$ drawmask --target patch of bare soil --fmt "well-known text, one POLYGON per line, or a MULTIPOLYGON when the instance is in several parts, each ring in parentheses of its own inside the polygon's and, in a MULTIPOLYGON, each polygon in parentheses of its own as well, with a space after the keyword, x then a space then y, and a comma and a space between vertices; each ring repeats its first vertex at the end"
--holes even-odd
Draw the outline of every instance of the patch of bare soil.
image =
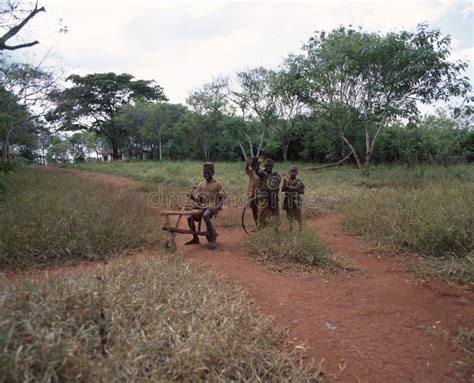
MULTIPOLYGON (((246 287, 256 306, 262 313, 273 316, 276 322, 287 326, 293 336, 308 343, 312 357, 318 361, 324 357, 323 367, 330 376, 344 382, 360 381, 379 382, 463 382, 473 381, 474 377, 459 367, 461 361, 467 354, 453 343, 451 336, 459 327, 474 328, 474 293, 438 281, 422 282, 412 274, 400 271, 396 259, 380 256, 371 245, 344 232, 341 228, 339 215, 331 214, 306 223, 317 232, 322 242, 334 253, 349 257, 366 271, 362 273, 318 274, 283 274, 269 271, 247 256, 244 245, 246 237, 241 228, 221 230, 218 240, 219 247, 217 251, 208 250, 204 241, 199 245, 183 246, 189 236, 183 235, 178 237, 178 255, 182 254, 188 260, 202 264, 239 283, 246 287)), ((105 174, 79 173, 85 176, 124 186, 134 182, 124 178, 105 174)), ((83 271, 92 271, 91 266, 86 266, 83 271)), ((239 213, 231 210, 231 214, 239 213)))

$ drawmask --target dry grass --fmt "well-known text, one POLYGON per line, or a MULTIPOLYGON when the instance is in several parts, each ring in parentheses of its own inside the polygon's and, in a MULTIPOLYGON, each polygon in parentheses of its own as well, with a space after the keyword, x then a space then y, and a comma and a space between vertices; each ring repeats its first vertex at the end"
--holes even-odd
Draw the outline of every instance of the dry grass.
POLYGON ((10 184, 0 207, 0 270, 24 269, 34 266, 73 263, 78 261, 103 259, 128 250, 134 250, 154 246, 159 242, 161 235, 159 220, 147 204, 146 197, 109 185, 85 179, 79 176, 59 173, 49 173, 32 168, 28 168, 15 173, 10 180, 10 184))
MULTIPOLYGON (((306 186, 306 193, 304 199, 304 215, 309 216, 321 215, 339 209, 371 188, 387 187, 423 187, 429 183, 441 181, 470 183, 474 182, 474 165, 458 165, 449 167, 424 165, 411 167, 397 166, 374 166, 371 170, 371 174, 369 178, 362 176, 356 167, 350 165, 321 171, 305 170, 315 164, 303 163, 297 163, 300 170, 299 176, 304 182, 306 186)), ((159 187, 164 188, 166 192, 186 191, 190 187, 195 185, 202 180, 202 162, 196 161, 154 161, 124 162, 119 161, 112 163, 89 163, 71 164, 70 167, 86 170, 102 172, 128 177, 145 182, 143 189, 147 191, 154 191, 159 187)), ((247 186, 248 180, 243 170, 243 162, 229 163, 219 161, 216 165, 216 178, 223 183, 229 195, 226 204, 235 201, 234 207, 243 207, 243 196, 247 186)), ((275 163, 275 170, 282 174, 286 173, 290 163, 275 163)))
POLYGON ((277 233, 271 229, 265 229, 250 238, 247 243, 247 247, 250 253, 258 260, 273 265, 286 266, 291 269, 293 265, 302 265, 307 269, 311 268, 319 270, 328 270, 332 271, 341 270, 357 270, 357 267, 347 259, 342 257, 331 254, 329 250, 322 245, 314 232, 310 231, 295 232, 281 231, 277 233))
POLYGON ((304 347, 289 342, 286 334, 268 319, 254 312, 242 291, 230 287, 210 272, 175 257, 157 257, 138 263, 104 267, 97 277, 91 275, 46 282, 39 282, 15 286, 0 285, 0 375, 4 381, 192 381, 211 381, 216 382, 239 381, 320 381, 323 375, 317 367, 305 361, 304 347))
POLYGON ((436 258, 424 256, 425 257, 417 257, 414 263, 412 260, 413 256, 409 255, 405 255, 409 258, 404 262, 403 269, 409 271, 415 272, 420 277, 434 277, 440 280, 447 281, 453 281, 465 286, 468 290, 474 290, 474 256, 468 256, 461 258, 444 257, 436 258))
POLYGON ((470 374, 471 378, 474 379, 474 329, 460 328, 454 335, 454 340, 457 345, 467 352, 466 358, 461 362, 461 366, 466 370, 468 374, 470 374))
POLYGON ((429 184, 419 189, 387 188, 368 190, 350 203, 344 209, 344 224, 352 231, 373 240, 395 245, 406 250, 437 258, 431 261, 421 262, 414 267, 417 272, 427 275, 434 275, 442 279, 454 280, 461 283, 470 284, 474 283, 474 184, 455 182, 445 183, 438 182, 429 184))
POLYGON ((344 209, 344 223, 353 231, 367 236, 372 239, 379 239, 402 246, 411 250, 434 256, 449 256, 462 257, 468 255, 474 248, 474 187, 468 184, 452 183, 440 183, 430 185, 420 190, 390 189, 386 188, 367 192, 344 209))

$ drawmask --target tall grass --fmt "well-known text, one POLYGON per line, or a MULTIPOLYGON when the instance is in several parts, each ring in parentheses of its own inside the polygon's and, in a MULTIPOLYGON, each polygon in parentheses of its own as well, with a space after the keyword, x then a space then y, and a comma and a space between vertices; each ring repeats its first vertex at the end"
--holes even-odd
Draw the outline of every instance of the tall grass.
POLYGON ((145 198, 113 186, 84 179, 79 176, 28 168, 14 174, 0 206, 0 271, 20 269, 39 265, 100 259, 128 250, 150 247, 158 243, 161 235, 159 221, 147 205, 145 198))
POLYGON ((34 283, 13 287, 0 285, 0 375, 6 381, 188 381, 227 382, 232 381, 320 381, 320 371, 304 361, 304 347, 289 342, 285 333, 274 326, 270 320, 257 314, 247 302, 243 293, 235 288, 231 288, 212 274, 174 256, 153 258, 139 263, 105 267, 98 278, 92 275, 59 280, 52 282, 34 283))
MULTIPOLYGON (((304 182, 306 186, 306 193, 304 199, 304 211, 306 215, 323 214, 340 208, 369 188, 408 186, 409 187, 421 187, 431 182, 442 181, 454 181, 474 183, 474 165, 458 165, 449 167, 435 166, 418 166, 414 167, 394 166, 376 166, 371 169, 371 174, 369 178, 362 176, 356 167, 350 165, 319 171, 305 170, 313 164, 303 163, 297 163, 300 170, 299 176, 304 182)), ((195 185, 202 180, 202 163, 197 161, 169 161, 153 162, 149 161, 129 162, 118 161, 111 163, 99 163, 95 162, 68 165, 72 167, 84 170, 104 172, 123 176, 146 182, 146 191, 153 191, 159 186, 169 188, 183 190, 195 185)), ((219 162, 215 164, 216 170, 215 178, 222 182, 229 195, 226 204, 235 201, 242 203, 247 186, 248 180, 243 170, 243 162, 231 163, 219 162)), ((275 170, 282 174, 286 173, 290 163, 275 163, 275 170)))
POLYGON ((387 188, 376 190, 368 190, 344 208, 344 222, 347 227, 356 233, 365 235, 371 239, 380 240, 398 245, 413 251, 434 256, 466 257, 474 251, 474 185, 455 182, 431 184, 421 189, 387 188))

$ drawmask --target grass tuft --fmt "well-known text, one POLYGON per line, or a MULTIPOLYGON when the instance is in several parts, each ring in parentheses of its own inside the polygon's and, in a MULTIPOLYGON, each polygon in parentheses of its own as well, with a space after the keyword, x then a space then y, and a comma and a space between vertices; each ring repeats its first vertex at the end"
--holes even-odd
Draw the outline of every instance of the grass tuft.
POLYGON ((309 231, 295 232, 275 232, 271 229, 265 229, 254 235, 248 240, 247 245, 250 254, 259 260, 269 264, 286 265, 291 265, 295 264, 299 265, 317 267, 323 269, 335 270, 338 269, 353 270, 357 268, 344 258, 331 254, 329 250, 322 245, 314 232, 309 231))
POLYGON ((0 286, 0 376, 7 381, 139 381, 143 380, 156 381, 321 381, 322 371, 305 360, 305 347, 290 342, 286 332, 276 327, 271 320, 256 313, 242 291, 230 287, 211 273, 174 256, 149 259, 142 262, 105 266, 97 277, 90 275, 47 282, 38 282, 16 286, 0 286))
POLYGON ((454 335, 454 341, 456 345, 460 347, 467 352, 467 356, 459 363, 473 379, 474 377, 474 329, 459 328, 454 335))

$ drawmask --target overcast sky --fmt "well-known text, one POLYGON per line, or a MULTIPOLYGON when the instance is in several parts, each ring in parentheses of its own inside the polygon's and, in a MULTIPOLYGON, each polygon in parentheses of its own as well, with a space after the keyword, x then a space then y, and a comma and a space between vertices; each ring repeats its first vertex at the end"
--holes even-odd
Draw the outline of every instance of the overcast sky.
MULTIPOLYGON (((163 87, 171 102, 183 102, 191 90, 219 75, 229 74, 247 67, 260 66, 277 67, 288 53, 297 53, 315 30, 331 30, 341 25, 361 26, 366 31, 386 31, 415 28, 418 23, 426 22, 452 37, 453 57, 474 61, 474 18, 472 1, 292 1, 208 1, 82 0, 40 0, 39 4, 44 5, 47 11, 36 16, 22 35, 21 41, 27 40, 26 32, 40 41, 40 45, 16 54, 24 59, 26 54, 33 60, 38 60, 48 48, 62 61, 67 74, 73 73, 84 74, 98 72, 132 73, 138 79, 153 79, 163 87), (68 27, 68 34, 57 33, 62 24, 68 27)), ((470 67, 469 76, 474 80, 474 69, 470 67)))

